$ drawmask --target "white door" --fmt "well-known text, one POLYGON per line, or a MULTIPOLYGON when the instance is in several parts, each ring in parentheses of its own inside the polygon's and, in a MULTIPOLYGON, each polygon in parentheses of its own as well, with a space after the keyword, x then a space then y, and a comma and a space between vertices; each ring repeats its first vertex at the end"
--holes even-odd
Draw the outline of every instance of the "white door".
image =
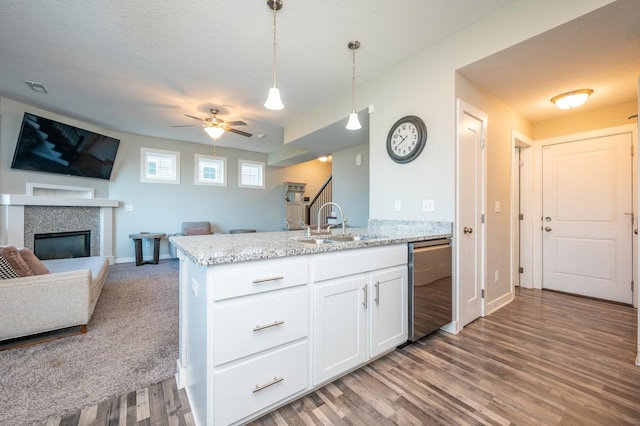
POLYGON ((485 114, 462 101, 458 101, 458 219, 456 227, 458 262, 458 277, 461 327, 483 315, 483 300, 482 296, 484 263, 484 226, 482 222, 484 211, 484 140, 487 119, 485 114))
POLYGON ((631 133, 624 133, 543 147, 543 208, 542 213, 543 267, 543 288, 626 303, 632 303, 632 234, 633 230, 631 133))

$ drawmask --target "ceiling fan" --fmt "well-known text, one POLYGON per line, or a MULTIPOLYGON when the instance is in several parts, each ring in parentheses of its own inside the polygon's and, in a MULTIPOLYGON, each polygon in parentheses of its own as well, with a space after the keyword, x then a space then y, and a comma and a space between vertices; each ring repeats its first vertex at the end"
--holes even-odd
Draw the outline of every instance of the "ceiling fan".
MULTIPOLYGON (((205 131, 213 140, 217 139, 226 131, 247 137, 251 137, 253 135, 250 133, 235 129, 229 126, 247 125, 242 121, 225 121, 217 117, 219 110, 216 108, 211 108, 210 111, 213 116, 204 119, 194 116, 186 114, 184 115, 186 116, 202 122, 205 131)), ((173 126, 176 127, 189 127, 187 126, 173 126)))

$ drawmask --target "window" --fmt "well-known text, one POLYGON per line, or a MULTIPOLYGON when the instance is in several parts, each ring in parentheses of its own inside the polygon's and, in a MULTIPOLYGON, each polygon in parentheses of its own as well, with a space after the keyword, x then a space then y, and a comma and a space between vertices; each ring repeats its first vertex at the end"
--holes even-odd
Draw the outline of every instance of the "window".
POLYGON ((195 157, 195 179, 194 181, 195 185, 202 185, 225 186, 227 185, 226 178, 226 158, 222 157, 214 157, 196 154, 195 157))
POLYGON ((141 164, 140 181, 148 183, 157 183, 180 184, 180 156, 179 152, 159 150, 154 150, 146 148, 141 148, 141 164))
POLYGON ((265 189, 265 177, 264 175, 265 163, 245 160, 239 160, 239 178, 238 185, 239 187, 248 188, 265 189))

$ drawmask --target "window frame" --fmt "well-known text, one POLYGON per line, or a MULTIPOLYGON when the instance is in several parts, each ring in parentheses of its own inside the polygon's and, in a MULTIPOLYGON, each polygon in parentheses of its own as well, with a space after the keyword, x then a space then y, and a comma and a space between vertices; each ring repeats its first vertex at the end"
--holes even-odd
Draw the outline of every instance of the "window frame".
POLYGON ((180 152, 140 147, 140 182, 145 183, 178 184, 180 184, 180 152), (150 157, 155 156, 163 158, 172 158, 171 173, 166 177, 149 175, 148 173, 150 161, 150 157))
POLYGON ((227 187, 227 158, 225 157, 213 156, 201 154, 195 154, 194 159, 194 185, 212 186, 227 187), (201 160, 212 162, 216 162, 220 163, 221 173, 221 177, 215 181, 209 180, 202 180, 200 174, 200 164, 201 160))
POLYGON ((266 163, 262 162, 249 160, 239 159, 238 162, 238 188, 259 189, 266 189, 266 163), (257 166, 259 169, 260 179, 260 183, 258 184, 243 181, 243 165, 252 166, 257 166))

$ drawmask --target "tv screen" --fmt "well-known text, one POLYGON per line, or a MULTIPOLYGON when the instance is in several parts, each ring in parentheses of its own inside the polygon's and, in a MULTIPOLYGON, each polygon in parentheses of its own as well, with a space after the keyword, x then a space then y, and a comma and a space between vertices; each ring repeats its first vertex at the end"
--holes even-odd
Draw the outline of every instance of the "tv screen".
POLYGON ((25 112, 11 167, 17 169, 104 179, 110 179, 120 140, 116 139, 25 112))

